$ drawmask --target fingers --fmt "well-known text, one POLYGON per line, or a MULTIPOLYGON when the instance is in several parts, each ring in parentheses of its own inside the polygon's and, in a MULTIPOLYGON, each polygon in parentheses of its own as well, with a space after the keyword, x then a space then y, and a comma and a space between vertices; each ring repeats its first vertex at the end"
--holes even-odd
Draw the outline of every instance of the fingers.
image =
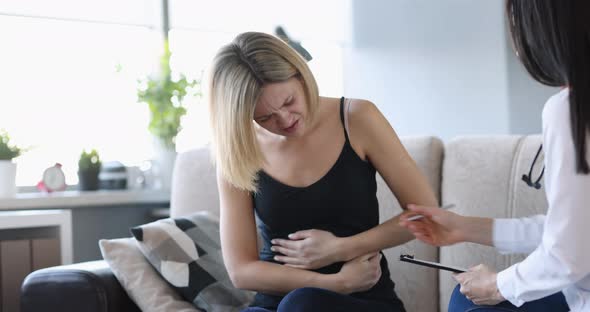
POLYGON ((429 232, 430 230, 428 226, 421 222, 409 222, 406 227, 408 230, 414 234, 415 233, 425 234, 429 232))
POLYGON ((373 252, 368 254, 360 256, 357 258, 356 259, 360 261, 368 261, 373 258, 377 255, 381 255, 380 254, 379 252, 373 252))
POLYGON ((473 272, 477 271, 486 270, 487 268, 484 264, 480 264, 469 268, 468 271, 469 272, 473 272))
POLYGON ((430 206, 422 206, 413 204, 409 204, 407 209, 411 212, 404 215, 400 219, 400 221, 408 222, 410 220, 406 220, 410 217, 417 214, 425 216, 427 218, 422 218, 414 221, 429 219, 440 224, 441 220, 440 219, 448 216, 453 213, 446 210, 442 208, 430 206))
POLYGON ((379 266, 377 266, 377 270, 376 271, 373 285, 377 283, 381 277, 382 273, 381 267, 379 266))
POLYGON ((424 224, 420 222, 410 222, 406 225, 402 225, 402 226, 406 227, 408 231, 418 239, 423 241, 427 243, 433 243, 432 238, 432 229, 429 228, 428 225, 424 224))
POLYGON ((286 266, 298 269, 309 270, 312 268, 306 265, 302 265, 288 264, 283 264, 286 266))
POLYGON ((274 260, 282 263, 286 265, 293 266, 307 266, 307 263, 306 263, 302 260, 298 258, 285 256, 274 256, 274 260))
POLYGON ((470 299, 467 289, 462 285, 461 284, 459 290, 461 294, 465 295, 468 299, 470 299))
POLYGON ((271 251, 282 254, 283 255, 291 257, 297 257, 299 254, 296 250, 283 247, 279 245, 274 245, 276 246, 271 246, 271 251))
POLYGON ((299 246, 299 242, 286 239, 272 239, 271 242, 274 246, 272 247, 277 247, 278 246, 293 250, 296 250, 299 246))
POLYGON ((409 210, 418 214, 424 215, 427 216, 432 216, 432 214, 436 212, 439 208, 437 207, 424 206, 420 205, 410 204, 407 206, 408 210, 409 210))
POLYGON ((288 235, 288 238, 292 240, 299 240, 307 238, 311 236, 311 230, 305 230, 301 231, 298 231, 294 233, 288 235))
POLYGON ((374 263, 378 263, 376 264, 380 263, 382 256, 382 254, 380 253, 376 253, 378 254, 374 256, 369 259, 368 261, 374 263))
POLYGON ((458 274, 454 274, 452 275, 453 279, 459 283, 463 288, 463 283, 464 283, 466 276, 467 278, 467 273, 460 273, 458 274))
POLYGON ((461 284, 459 289, 460 293, 464 295, 468 300, 472 301, 477 304, 474 300, 473 295, 468 287, 465 286, 461 284))
POLYGON ((373 277, 373 285, 374 285, 378 282, 381 277, 381 274, 384 272, 381 272, 381 264, 380 266, 381 258, 383 257, 380 252, 379 255, 369 259, 369 265, 374 266, 375 274, 373 277))
POLYGON ((413 234, 416 238, 417 239, 427 244, 432 245, 438 245, 438 244, 431 236, 426 234, 416 233, 417 234, 413 234))
POLYGON ((408 224, 416 224, 424 222, 428 218, 433 219, 441 210, 437 207, 422 206, 413 204, 409 204, 408 206, 409 213, 405 213, 401 215, 399 223, 401 225, 407 227, 408 224), (427 217, 415 220, 407 220, 410 218, 417 215, 421 215, 427 217))
POLYGON ((411 213, 405 213, 400 216, 398 223, 400 225, 407 228, 410 224, 419 223, 419 221, 423 221, 425 219, 423 218, 415 220, 408 220, 409 218, 420 215, 421 214, 409 212, 411 213))

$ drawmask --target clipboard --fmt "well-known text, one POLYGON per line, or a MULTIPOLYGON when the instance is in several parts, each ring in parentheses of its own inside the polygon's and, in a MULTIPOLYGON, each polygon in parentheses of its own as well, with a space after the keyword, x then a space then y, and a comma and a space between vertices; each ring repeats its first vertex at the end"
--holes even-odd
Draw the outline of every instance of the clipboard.
POLYGON ((467 269, 456 267, 444 265, 436 262, 427 261, 423 260, 415 259, 413 255, 409 255, 404 254, 400 255, 400 261, 407 262, 415 264, 429 267, 444 270, 450 271, 456 273, 462 273, 467 271, 467 269))

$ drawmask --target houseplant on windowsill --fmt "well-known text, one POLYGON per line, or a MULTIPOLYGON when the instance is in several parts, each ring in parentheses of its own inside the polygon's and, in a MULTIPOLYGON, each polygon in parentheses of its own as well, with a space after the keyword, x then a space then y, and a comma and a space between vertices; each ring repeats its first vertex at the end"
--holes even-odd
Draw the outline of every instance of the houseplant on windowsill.
MULTIPOLYGON (((148 128, 154 138, 155 164, 156 175, 160 177, 161 187, 165 189, 170 189, 171 183, 171 176, 176 156, 176 151, 175 140, 181 129, 181 119, 186 114, 186 110, 183 100, 194 89, 200 84, 197 80, 187 79, 184 75, 180 74, 173 78, 170 62, 171 54, 167 40, 164 43, 164 52, 160 60, 160 68, 159 72, 144 79, 139 80, 138 94, 138 102, 146 103, 149 107, 151 119, 148 128)), ((195 92, 194 95, 201 95, 195 92)))
POLYGON ((13 197, 16 193, 16 173, 17 165, 13 161, 13 159, 21 155, 23 151, 22 149, 14 145, 10 145, 10 138, 7 132, 3 130, 0 130, 0 197, 13 197))
POLYGON ((101 167, 101 163, 100 158, 98 153, 94 148, 90 152, 86 152, 86 150, 83 150, 80 156, 78 163, 78 176, 79 180, 78 187, 80 191, 86 191, 97 190, 99 186, 99 175, 101 167))

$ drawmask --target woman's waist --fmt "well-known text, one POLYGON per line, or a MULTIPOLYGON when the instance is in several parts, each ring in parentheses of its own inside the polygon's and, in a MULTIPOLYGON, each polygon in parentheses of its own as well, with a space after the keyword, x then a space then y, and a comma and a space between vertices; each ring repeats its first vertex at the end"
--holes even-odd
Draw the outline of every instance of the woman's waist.
MULTIPOLYGON (((353 293, 349 295, 361 299, 373 300, 391 303, 397 303, 399 300, 394 290, 395 286, 394 282, 391 280, 387 263, 384 256, 381 262, 382 274, 378 282, 370 289, 366 291, 353 293)), ((258 292, 252 305, 253 306, 265 307, 276 309, 284 296, 280 296, 258 292)), ((339 272, 344 263, 340 262, 318 269, 312 271, 323 274, 334 274, 339 272)), ((262 259, 261 260, 275 263, 279 263, 272 259, 266 260, 262 259)))
MULTIPOLYGON (((345 263, 346 262, 337 262, 317 269, 309 270, 321 274, 334 274, 339 273, 345 263)), ((282 265, 283 263, 279 262, 274 259, 275 253, 270 250, 264 247, 259 253, 259 258, 260 260, 277 264, 282 265)), ((386 257, 381 251, 382 257, 380 264, 382 275, 379 281, 380 282, 384 279, 390 280, 390 275, 388 263, 386 257)))
POLYGON ((365 224, 349 222, 348 223, 338 222, 310 222, 295 224, 286 224, 277 226, 277 224, 269 225, 260 219, 257 227, 265 248, 270 248, 272 239, 289 239, 290 234, 305 230, 319 230, 328 232, 337 237, 350 237, 369 230, 378 225, 378 223, 373 223, 365 224))

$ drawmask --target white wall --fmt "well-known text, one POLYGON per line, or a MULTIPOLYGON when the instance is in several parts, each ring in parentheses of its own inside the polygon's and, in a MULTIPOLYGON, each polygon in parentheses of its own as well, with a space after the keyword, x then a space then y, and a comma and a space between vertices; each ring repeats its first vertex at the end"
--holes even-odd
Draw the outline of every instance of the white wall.
POLYGON ((542 85, 531 78, 523 66, 512 51, 511 43, 509 46, 510 52, 507 62, 508 74, 507 85, 508 83, 509 115, 510 133, 523 134, 541 133, 541 115, 543 107, 548 98, 555 93, 559 92, 559 88, 553 88, 542 85))
POLYGON ((513 55, 506 30, 502 0, 473 1, 469 0, 446 0, 442 1, 422 0, 352 0, 352 39, 346 50, 344 61, 344 87, 346 96, 369 99, 378 105, 400 135, 435 135, 445 139, 467 134, 491 134, 532 133, 540 131, 540 111, 548 90, 536 85, 524 72, 513 55), (517 103, 526 99, 524 106, 517 103))

